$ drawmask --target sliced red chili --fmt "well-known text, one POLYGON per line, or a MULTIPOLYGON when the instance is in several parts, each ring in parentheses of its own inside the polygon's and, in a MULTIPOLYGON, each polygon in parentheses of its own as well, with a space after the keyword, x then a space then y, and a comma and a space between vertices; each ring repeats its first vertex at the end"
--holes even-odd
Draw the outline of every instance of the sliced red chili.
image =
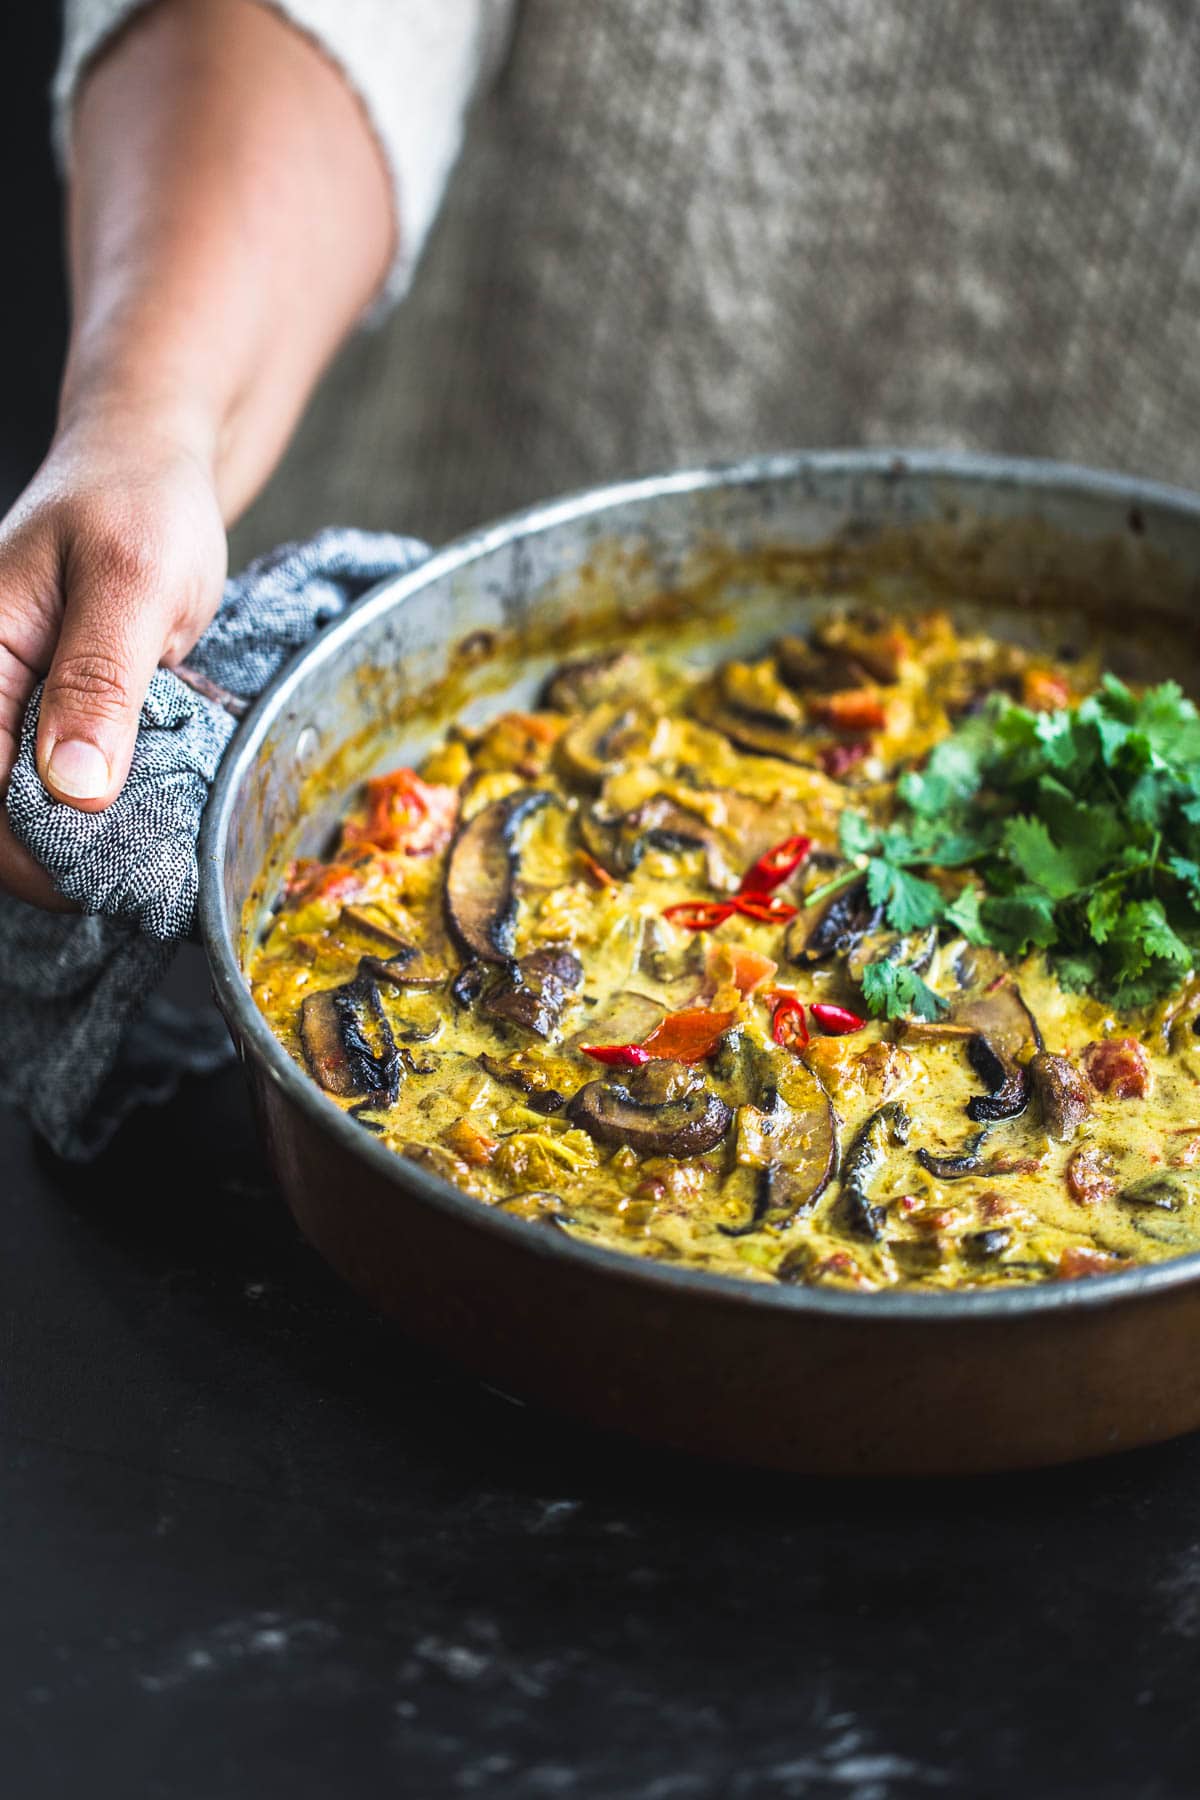
POLYGON ((763 893, 739 894, 733 898, 732 909, 741 915, 758 922, 773 923, 786 923, 797 915, 798 908, 774 895, 763 893))
POLYGON ((739 895, 767 894, 789 877, 807 857, 811 849, 811 839, 803 835, 794 835, 774 846, 747 869, 740 882, 739 895))
POLYGON ((651 1053, 638 1044, 624 1044, 622 1045, 579 1045, 580 1050, 589 1057, 606 1064, 624 1067, 638 1067, 651 1060, 651 1053))
POLYGON ((735 908, 732 902, 685 901, 664 908, 663 917, 684 929, 696 931, 706 931, 716 928, 733 915, 735 908))
POLYGON ((851 1010, 835 1004, 818 1002, 809 1004, 809 1012, 826 1035, 839 1036, 858 1031, 865 1026, 866 1021, 851 1010))
POLYGON ((773 999, 772 1032, 773 1041, 782 1047, 797 1050, 808 1044, 809 1034, 804 1017, 804 1006, 794 995, 780 994, 773 999))

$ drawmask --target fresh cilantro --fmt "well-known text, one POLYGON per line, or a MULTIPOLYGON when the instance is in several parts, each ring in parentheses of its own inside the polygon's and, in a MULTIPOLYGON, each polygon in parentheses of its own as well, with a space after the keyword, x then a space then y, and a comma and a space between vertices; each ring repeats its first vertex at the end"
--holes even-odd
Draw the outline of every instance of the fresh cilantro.
MULTIPOLYGON (((1076 708, 1036 714, 998 696, 933 748, 922 769, 900 777, 898 813, 881 825, 850 811, 841 816, 842 851, 866 871, 870 897, 902 935, 937 925, 1014 956, 1045 950, 1064 985, 1131 1007, 1176 988, 1200 956, 1200 713, 1173 682, 1138 693, 1109 676, 1076 708), (974 878, 956 893, 943 871, 967 867, 974 878)), ((903 961, 887 960, 866 969, 863 990, 871 1010, 893 1017, 908 1009, 932 1018, 943 1004, 903 961)))
POLYGON ((862 979, 863 995, 872 1014, 893 1018, 915 1015, 932 1021, 948 1011, 948 1003, 928 986, 910 965, 882 958, 865 966, 862 979))

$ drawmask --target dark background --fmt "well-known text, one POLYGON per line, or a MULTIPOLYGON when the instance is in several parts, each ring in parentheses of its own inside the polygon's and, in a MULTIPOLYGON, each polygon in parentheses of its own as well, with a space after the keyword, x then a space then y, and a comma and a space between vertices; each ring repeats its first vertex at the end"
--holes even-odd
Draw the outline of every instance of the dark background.
MULTIPOLYGON (((137 1119, 96 1166, 71 1171, 33 1147, 19 1122, 0 1112, 0 1780, 10 1800, 400 1795, 689 1796, 1191 1796, 1199 1790, 1200 1441, 1047 1476, 901 1486, 787 1481, 712 1469, 597 1438, 509 1403, 415 1349, 341 1290, 299 1240, 263 1168, 236 1069, 137 1119)), ((10 499, 45 448, 65 325, 56 188, 46 148, 45 91, 54 54, 54 7, 30 3, 0 16, 6 278, 0 288, 4 407, 0 422, 0 498, 10 499)))

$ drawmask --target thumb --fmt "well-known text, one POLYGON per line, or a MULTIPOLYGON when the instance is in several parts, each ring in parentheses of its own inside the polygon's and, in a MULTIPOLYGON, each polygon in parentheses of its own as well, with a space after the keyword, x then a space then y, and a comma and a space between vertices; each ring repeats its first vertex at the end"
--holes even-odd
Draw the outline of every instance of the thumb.
POLYGON ((117 796, 128 774, 143 696, 164 648, 168 625, 156 559, 135 548, 109 544, 66 570, 66 603, 60 634, 45 685, 39 722, 36 760, 43 783, 54 796, 86 811, 101 810, 117 796))

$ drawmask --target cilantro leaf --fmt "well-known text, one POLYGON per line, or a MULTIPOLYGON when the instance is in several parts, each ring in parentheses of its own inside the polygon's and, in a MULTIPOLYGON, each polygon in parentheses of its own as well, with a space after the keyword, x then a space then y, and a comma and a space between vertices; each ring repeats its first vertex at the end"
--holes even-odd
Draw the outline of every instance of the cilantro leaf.
POLYGON ((868 894, 872 904, 884 907, 888 923, 896 930, 903 933, 926 928, 941 918, 945 903, 939 890, 931 883, 878 857, 869 861, 867 874, 868 894))
POLYGON ((862 991, 869 1010, 874 1016, 884 1016, 891 1019, 914 1015, 927 1019, 936 1019, 949 1010, 947 1002, 925 983, 911 966, 884 958, 866 965, 862 978, 862 991))

